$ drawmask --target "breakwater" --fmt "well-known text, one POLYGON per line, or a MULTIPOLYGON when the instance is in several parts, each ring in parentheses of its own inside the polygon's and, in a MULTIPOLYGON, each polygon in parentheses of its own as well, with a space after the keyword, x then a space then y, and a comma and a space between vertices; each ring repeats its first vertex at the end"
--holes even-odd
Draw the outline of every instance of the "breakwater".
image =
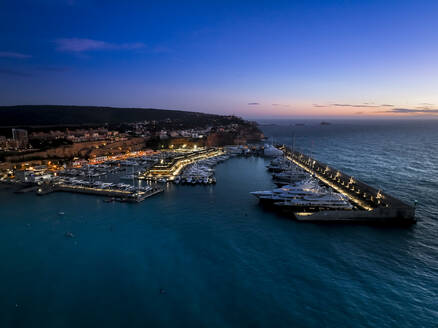
POLYGON ((305 170, 321 181, 322 183, 347 196, 359 209, 350 211, 324 211, 303 215, 299 213, 295 214, 297 220, 304 221, 344 221, 397 224, 411 224, 416 222, 415 215, 415 206, 411 206, 392 196, 370 186, 326 164, 316 160, 309 156, 294 150, 286 146, 278 146, 284 153, 286 158, 305 170))

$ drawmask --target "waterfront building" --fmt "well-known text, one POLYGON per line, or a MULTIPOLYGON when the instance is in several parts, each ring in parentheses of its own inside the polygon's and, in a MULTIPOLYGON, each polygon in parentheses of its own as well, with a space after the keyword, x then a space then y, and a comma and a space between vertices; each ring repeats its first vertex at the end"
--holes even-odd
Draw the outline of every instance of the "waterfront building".
POLYGON ((28 134, 27 130, 21 129, 12 129, 12 133, 13 139, 16 143, 16 145, 18 149, 22 149, 27 148, 28 144, 28 134))
POLYGON ((5 149, 7 146, 7 138, 4 136, 0 136, 0 149, 5 149))
POLYGON ((196 161, 216 156, 222 154, 222 151, 217 149, 209 149, 205 150, 200 150, 191 152, 173 157, 165 160, 163 159, 148 170, 140 178, 155 177, 164 177, 169 178, 178 175, 184 167, 196 161))

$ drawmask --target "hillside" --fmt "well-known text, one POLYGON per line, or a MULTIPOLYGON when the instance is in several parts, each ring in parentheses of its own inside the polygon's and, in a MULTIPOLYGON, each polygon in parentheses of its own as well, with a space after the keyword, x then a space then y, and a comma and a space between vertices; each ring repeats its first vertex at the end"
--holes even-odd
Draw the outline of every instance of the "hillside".
POLYGON ((23 105, 21 106, 0 106, 0 127, 29 126, 53 126, 86 125, 117 124, 136 122, 147 120, 162 120, 167 119, 176 120, 187 125, 192 125, 201 126, 211 124, 229 123, 231 118, 224 116, 185 111, 144 108, 128 108, 106 107, 84 106, 33 105, 23 105))

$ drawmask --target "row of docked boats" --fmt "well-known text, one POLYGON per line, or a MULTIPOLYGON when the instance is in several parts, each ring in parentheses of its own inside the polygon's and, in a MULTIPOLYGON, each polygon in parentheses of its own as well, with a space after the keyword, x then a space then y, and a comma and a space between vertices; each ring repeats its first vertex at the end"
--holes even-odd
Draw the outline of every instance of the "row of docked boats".
POLYGON ((122 170, 121 168, 108 165, 104 164, 98 164, 94 165, 85 165, 82 167, 65 169, 59 172, 59 175, 62 176, 69 177, 88 178, 88 179, 101 177, 106 176, 110 174, 116 173, 122 170))
POLYGON ((259 191, 251 192, 251 194, 258 198, 262 204, 272 205, 288 212, 300 212, 307 211, 311 212, 323 210, 351 210, 353 207, 346 196, 339 193, 334 192, 330 189, 320 185, 316 179, 312 178, 292 184, 283 186, 272 190, 259 191))
POLYGON ((305 180, 311 177, 309 174, 294 164, 289 160, 282 156, 271 161, 267 167, 268 171, 272 172, 272 177, 276 185, 279 186, 287 185, 291 183, 305 180))
POLYGON ((229 155, 222 155, 218 156, 212 157, 206 159, 200 160, 196 162, 185 167, 181 174, 174 178, 173 182, 177 184, 192 184, 190 185, 202 184, 207 185, 216 183, 216 179, 214 176, 214 171, 213 167, 219 163, 229 159, 229 155))
POLYGON ((177 176, 173 181, 174 183, 179 184, 187 184, 191 185, 202 184, 208 185, 209 184, 215 184, 217 179, 213 176, 177 176))
POLYGON ((75 187, 83 187, 99 189, 104 190, 121 190, 133 192, 138 191, 146 192, 151 191, 152 187, 147 185, 145 186, 134 186, 130 184, 120 183, 114 183, 98 181, 90 181, 72 178, 63 179, 59 179, 54 185, 65 185, 75 187))
POLYGON ((278 157, 272 161, 266 168, 273 173, 273 177, 274 181, 279 187, 272 190, 268 190, 251 192, 251 194, 259 199, 260 203, 274 207, 288 213, 305 212, 313 212, 325 210, 352 210, 353 206, 345 195, 333 191, 331 188, 321 185, 318 180, 306 172, 302 170, 292 162, 283 157, 278 157))

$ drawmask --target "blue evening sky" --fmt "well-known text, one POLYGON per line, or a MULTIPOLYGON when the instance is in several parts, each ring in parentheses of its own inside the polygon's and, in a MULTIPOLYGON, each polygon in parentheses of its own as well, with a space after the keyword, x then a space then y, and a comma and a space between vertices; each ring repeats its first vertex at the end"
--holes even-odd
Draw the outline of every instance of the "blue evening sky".
POLYGON ((147 107, 191 110, 224 114, 237 114, 246 117, 313 116, 339 116, 434 115, 438 113, 438 1, 369 0, 355 1, 122 1, 51 0, 16 1, 0 0, 0 105, 29 104, 63 104, 147 107))

